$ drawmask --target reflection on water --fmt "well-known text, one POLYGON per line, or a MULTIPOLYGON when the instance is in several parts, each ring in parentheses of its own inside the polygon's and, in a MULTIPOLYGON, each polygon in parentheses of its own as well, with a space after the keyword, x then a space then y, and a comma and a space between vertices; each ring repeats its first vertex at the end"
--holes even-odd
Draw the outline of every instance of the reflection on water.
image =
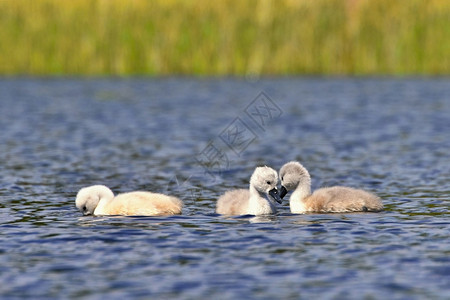
POLYGON ((64 79, 23 79, 0 79, 0 161, 0 228, 0 294, 6 298, 58 298, 62 297, 111 298, 269 298, 332 298, 445 299, 450 296, 449 220, 448 216, 450 165, 450 86, 446 79, 268 79, 252 82, 235 79, 64 79), (379 213, 291 215, 286 200, 275 216, 224 217, 214 213, 216 198, 230 188, 246 188, 254 166, 265 164, 277 168, 290 160, 300 160, 311 173, 313 189, 337 184, 362 188, 375 192, 383 199, 386 211, 379 213), (168 217, 82 217, 75 207, 74 200, 79 187, 100 183, 109 186, 116 193, 142 189, 173 194, 185 200, 183 215, 168 217), (235 132, 243 132, 239 139, 233 139, 235 132))

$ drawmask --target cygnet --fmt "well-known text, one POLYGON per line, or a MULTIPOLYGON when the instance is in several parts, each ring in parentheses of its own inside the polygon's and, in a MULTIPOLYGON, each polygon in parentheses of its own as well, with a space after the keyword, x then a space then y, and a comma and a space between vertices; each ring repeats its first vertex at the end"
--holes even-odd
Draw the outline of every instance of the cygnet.
POLYGON ((107 187, 103 185, 95 185, 87 187, 81 189, 76 196, 76 207, 85 215, 99 215, 148 216, 170 215, 181 214, 183 204, 181 200, 175 197, 169 196, 162 194, 143 191, 137 191, 120 194, 114 196, 113 192, 107 187))
POLYGON ((301 214, 310 212, 329 213, 362 212, 378 212, 383 210, 383 205, 379 197, 364 190, 341 186, 328 187, 319 189, 315 191, 311 195, 311 179, 308 171, 298 162, 293 161, 285 164, 280 170, 279 174, 281 182, 280 197, 282 198, 290 191, 294 191, 290 197, 290 209, 292 213, 297 213, 301 214))
POLYGON ((265 166, 263 167, 257 167, 250 178, 250 185, 248 190, 240 189, 228 191, 218 199, 216 211, 218 214, 231 215, 263 215, 276 213, 276 208, 273 199, 279 203, 283 202, 276 187, 278 182, 277 172, 269 167, 265 166))

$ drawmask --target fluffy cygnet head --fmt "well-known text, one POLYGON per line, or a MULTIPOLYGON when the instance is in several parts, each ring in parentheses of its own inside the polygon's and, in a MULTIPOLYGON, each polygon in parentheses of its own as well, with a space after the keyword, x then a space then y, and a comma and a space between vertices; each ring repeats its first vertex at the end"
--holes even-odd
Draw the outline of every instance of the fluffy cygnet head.
POLYGON ((96 208, 99 202, 102 198, 112 200, 114 196, 113 192, 107 187, 103 185, 96 185, 83 188, 77 193, 76 200, 76 207, 85 215, 93 215, 96 208))
POLYGON ((286 195, 288 191, 295 190, 300 183, 305 186, 310 187, 311 181, 309 173, 299 162, 293 161, 285 164, 280 170, 281 188, 280 193, 281 199, 286 195))
POLYGON ((253 173, 250 179, 250 185, 254 187, 258 192, 262 193, 267 194, 272 197, 272 199, 281 204, 282 200, 277 189, 278 180, 278 176, 276 171, 269 167, 265 166, 263 167, 257 167, 253 173))

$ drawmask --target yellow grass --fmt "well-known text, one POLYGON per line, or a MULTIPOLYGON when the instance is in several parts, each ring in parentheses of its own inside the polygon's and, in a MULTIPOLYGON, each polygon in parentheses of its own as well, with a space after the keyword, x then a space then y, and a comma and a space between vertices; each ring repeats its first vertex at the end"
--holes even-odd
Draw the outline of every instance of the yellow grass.
POLYGON ((450 1, 446 0, 238 0, 213 1, 209 0, 24 0, 0 0, 0 74, 53 75, 57 74, 90 75, 112 74, 117 75, 149 74, 154 75, 181 74, 224 75, 269 74, 274 75, 297 74, 450 74, 450 1))

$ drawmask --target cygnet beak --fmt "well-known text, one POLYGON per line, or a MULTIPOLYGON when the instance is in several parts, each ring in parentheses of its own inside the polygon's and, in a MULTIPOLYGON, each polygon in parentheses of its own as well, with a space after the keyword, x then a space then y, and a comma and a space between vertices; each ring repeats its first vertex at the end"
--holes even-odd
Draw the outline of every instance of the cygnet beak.
POLYGON ((91 215, 91 212, 86 208, 88 207, 84 206, 81 208, 80 209, 84 216, 91 215))
POLYGON ((287 189, 283 186, 281 186, 280 191, 280 198, 283 199, 286 195, 288 193, 287 189))
POLYGON ((277 189, 275 188, 269 191, 269 195, 276 201, 280 204, 282 203, 282 199, 281 199, 277 189))

